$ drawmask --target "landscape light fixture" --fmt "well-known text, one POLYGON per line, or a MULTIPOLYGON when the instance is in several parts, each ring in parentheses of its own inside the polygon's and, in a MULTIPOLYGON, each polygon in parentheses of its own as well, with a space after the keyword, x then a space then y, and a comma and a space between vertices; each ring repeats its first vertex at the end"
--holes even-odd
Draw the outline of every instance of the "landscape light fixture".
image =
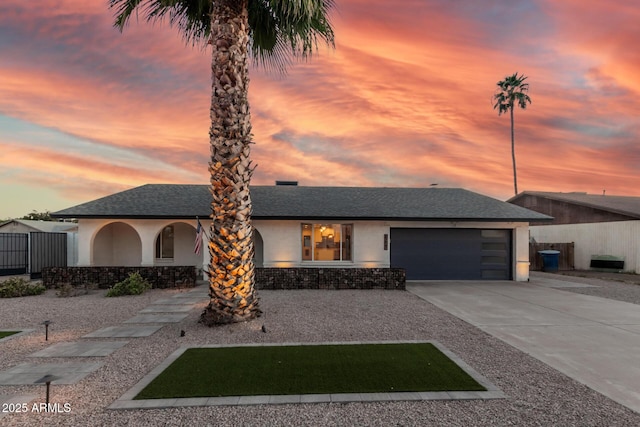
POLYGON ((45 320, 45 321, 40 324, 43 324, 45 327, 45 341, 48 341, 48 329, 49 325, 53 323, 53 322, 49 320, 45 320))
POLYGON ((44 383, 46 384, 46 402, 47 406, 49 404, 50 396, 50 386, 51 382, 59 379, 61 378, 54 375, 48 374, 36 381, 35 380, 35 384, 39 384, 44 383))

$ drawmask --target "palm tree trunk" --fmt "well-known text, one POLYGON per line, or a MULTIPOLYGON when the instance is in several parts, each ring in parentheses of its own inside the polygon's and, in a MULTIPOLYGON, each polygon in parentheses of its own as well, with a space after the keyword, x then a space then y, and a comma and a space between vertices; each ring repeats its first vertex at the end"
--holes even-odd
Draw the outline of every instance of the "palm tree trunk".
POLYGON ((212 210, 209 250, 211 261, 208 269, 210 302, 202 314, 200 321, 209 326, 249 320, 261 315, 254 287, 254 269, 251 215, 252 207, 249 186, 253 170, 250 159, 251 129, 248 99, 248 53, 249 33, 247 0, 215 0, 213 4, 211 28, 212 62, 212 88, 210 141, 211 157, 209 168, 211 176, 212 210))
POLYGON ((512 157, 513 169, 514 183, 514 187, 515 195, 518 195, 517 182, 516 164, 515 149, 514 126, 514 113, 513 111, 514 107, 512 104, 510 109, 511 129, 511 145, 512 157))

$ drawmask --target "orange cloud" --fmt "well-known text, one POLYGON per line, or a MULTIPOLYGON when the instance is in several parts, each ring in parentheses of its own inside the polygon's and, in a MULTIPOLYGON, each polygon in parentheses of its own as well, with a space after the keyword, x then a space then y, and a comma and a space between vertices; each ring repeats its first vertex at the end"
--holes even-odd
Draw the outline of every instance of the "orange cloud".
MULTIPOLYGON (((640 60, 632 47, 640 38, 636 24, 640 9, 626 2, 611 4, 595 1, 472 2, 343 0, 335 17, 337 51, 322 49, 309 61, 294 65, 286 76, 269 74, 256 67, 251 69, 250 99, 255 143, 252 154, 257 167, 253 183, 266 185, 277 179, 293 179, 307 185, 457 186, 504 199, 512 195, 509 116, 498 117, 491 100, 497 81, 516 71, 528 75, 533 103, 526 111, 516 110, 516 149, 520 190, 583 191, 640 195, 633 183, 640 172, 639 124, 640 60)), ((209 53, 185 46, 175 29, 133 21, 122 35, 112 27, 113 16, 103 3, 44 0, 39 7, 17 0, 7 0, 0 5, 0 57, 9 59, 0 63, 0 115, 20 120, 45 133, 68 136, 83 142, 71 151, 48 140, 6 137, 11 131, 0 132, 1 164, 12 168, 14 179, 25 179, 35 187, 52 187, 90 198, 95 191, 111 191, 148 182, 207 182, 210 82, 209 53)), ((2 186, 16 182, 2 177, 2 186)))

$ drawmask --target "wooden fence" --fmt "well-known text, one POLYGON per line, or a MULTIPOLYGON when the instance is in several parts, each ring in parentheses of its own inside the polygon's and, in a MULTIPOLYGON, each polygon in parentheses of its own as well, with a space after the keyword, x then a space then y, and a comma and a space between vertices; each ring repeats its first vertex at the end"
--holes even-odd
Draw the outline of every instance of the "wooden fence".
POLYGON ((543 250, 556 250, 560 251, 558 263, 558 270, 575 270, 575 260, 574 242, 570 243, 530 243, 529 247, 530 267, 530 271, 541 271, 543 266, 542 256, 537 252, 543 250))

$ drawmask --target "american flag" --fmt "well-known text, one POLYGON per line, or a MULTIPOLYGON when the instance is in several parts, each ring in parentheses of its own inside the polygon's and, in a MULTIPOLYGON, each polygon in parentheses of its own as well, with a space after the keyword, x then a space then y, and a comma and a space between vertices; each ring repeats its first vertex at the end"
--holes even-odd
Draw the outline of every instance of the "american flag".
POLYGON ((197 225, 195 241, 194 246, 194 252, 199 255, 201 253, 204 230, 198 218, 197 220, 197 225))

